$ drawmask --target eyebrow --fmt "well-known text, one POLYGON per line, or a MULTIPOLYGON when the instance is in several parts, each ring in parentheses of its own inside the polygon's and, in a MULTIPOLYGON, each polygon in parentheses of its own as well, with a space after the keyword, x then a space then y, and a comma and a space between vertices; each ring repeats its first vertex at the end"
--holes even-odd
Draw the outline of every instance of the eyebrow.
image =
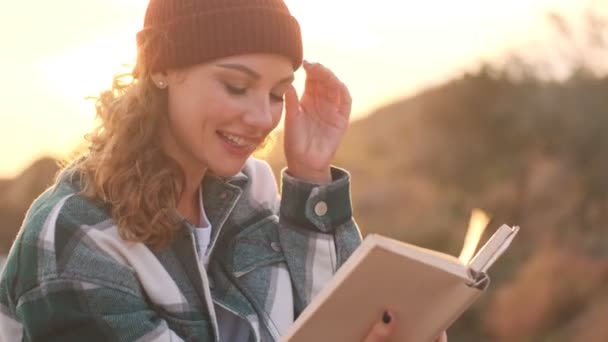
MULTIPOLYGON (((250 77, 258 81, 261 77, 261 75, 257 72, 243 65, 239 64, 217 64, 218 67, 239 71, 246 74, 250 77)), ((290 83, 295 80, 294 79, 294 75, 292 74, 282 79, 277 83, 279 84, 286 83, 290 83)))

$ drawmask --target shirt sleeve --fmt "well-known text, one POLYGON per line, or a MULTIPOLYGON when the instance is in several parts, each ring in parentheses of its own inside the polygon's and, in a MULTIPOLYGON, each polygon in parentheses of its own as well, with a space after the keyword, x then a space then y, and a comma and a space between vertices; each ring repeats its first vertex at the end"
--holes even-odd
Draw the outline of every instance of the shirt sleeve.
POLYGON ((350 174, 345 170, 335 167, 331 167, 332 182, 325 184, 316 184, 298 179, 290 175, 286 169, 282 171, 280 203, 279 208, 279 236, 293 283, 295 314, 298 315, 333 276, 337 270, 348 258, 361 242, 361 235, 353 218, 350 194, 350 174))

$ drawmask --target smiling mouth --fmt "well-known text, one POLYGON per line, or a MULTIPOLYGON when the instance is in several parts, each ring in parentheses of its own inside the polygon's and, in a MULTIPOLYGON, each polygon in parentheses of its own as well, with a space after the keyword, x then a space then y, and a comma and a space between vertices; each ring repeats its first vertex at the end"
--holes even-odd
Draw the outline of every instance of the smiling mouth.
POLYGON ((241 148, 253 148, 259 144, 259 140, 255 140, 250 138, 246 138, 241 136, 236 135, 221 131, 217 131, 217 134, 227 142, 233 146, 241 148))

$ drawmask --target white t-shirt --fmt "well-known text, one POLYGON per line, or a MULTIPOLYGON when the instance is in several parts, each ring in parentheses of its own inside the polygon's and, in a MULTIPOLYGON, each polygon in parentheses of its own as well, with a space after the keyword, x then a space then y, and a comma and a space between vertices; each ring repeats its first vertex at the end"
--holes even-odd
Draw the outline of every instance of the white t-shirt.
MULTIPOLYGON (((248 341, 250 334, 250 329, 249 324, 240 317, 218 305, 215 305, 216 316, 219 327, 220 341, 223 342, 244 342, 248 341)), ((201 264, 203 265, 205 270, 207 269, 208 261, 208 257, 207 253, 210 242, 211 232, 211 225, 206 216, 203 205, 202 194, 199 189, 200 202, 201 222, 195 230, 199 251, 198 251, 201 264)))

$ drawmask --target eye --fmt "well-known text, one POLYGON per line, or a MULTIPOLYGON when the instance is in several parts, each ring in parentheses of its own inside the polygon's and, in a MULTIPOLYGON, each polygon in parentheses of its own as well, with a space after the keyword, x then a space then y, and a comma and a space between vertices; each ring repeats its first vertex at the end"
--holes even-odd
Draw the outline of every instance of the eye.
POLYGON ((246 92, 246 88, 240 88, 232 86, 228 84, 225 84, 225 87, 227 91, 231 94, 236 95, 244 95, 246 92))
MULTIPOLYGON (((242 88, 236 87, 226 83, 224 85, 227 92, 233 95, 245 95, 247 91, 247 88, 242 88)), ((270 96, 271 101, 274 102, 280 103, 284 102, 284 96, 271 93, 270 96)))

